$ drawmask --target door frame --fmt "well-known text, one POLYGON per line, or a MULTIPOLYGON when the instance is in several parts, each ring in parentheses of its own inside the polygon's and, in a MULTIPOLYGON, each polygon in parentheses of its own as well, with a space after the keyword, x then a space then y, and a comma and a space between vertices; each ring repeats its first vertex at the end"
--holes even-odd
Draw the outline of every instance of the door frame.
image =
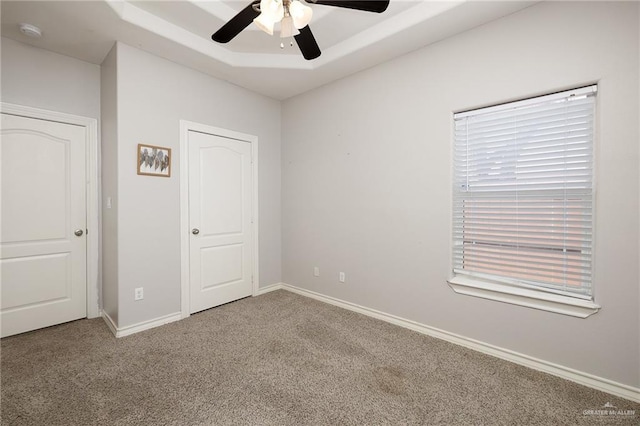
POLYGON ((87 275, 86 279, 87 293, 86 308, 87 318, 95 318, 100 316, 100 257, 99 246, 101 238, 100 215, 100 168, 99 155, 100 149, 97 131, 98 126, 97 119, 54 111, 4 102, 0 102, 0 112, 11 115, 56 122, 85 127, 85 140, 87 147, 85 160, 86 164, 86 214, 87 226, 86 231, 87 251, 86 255, 87 275))
POLYGON ((259 287, 259 264, 258 187, 258 140, 257 136, 247 134, 185 120, 180 120, 180 223, 181 245, 181 312, 182 318, 190 317, 190 248, 189 211, 189 197, 188 190, 189 186, 188 141, 188 132, 192 131, 204 133, 244 142, 251 143, 252 183, 252 206, 251 210, 252 220, 252 296, 257 296, 259 287))

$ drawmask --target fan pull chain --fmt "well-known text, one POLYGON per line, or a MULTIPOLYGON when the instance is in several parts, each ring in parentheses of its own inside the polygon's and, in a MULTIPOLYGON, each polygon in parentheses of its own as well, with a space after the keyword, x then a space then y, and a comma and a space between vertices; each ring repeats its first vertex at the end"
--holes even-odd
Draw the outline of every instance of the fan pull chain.
MULTIPOLYGON (((291 48, 292 46, 293 48, 294 43, 293 45, 293 39, 292 37, 289 44, 291 48)), ((280 44, 280 48, 283 49, 284 49, 284 44, 282 41, 280 44)))

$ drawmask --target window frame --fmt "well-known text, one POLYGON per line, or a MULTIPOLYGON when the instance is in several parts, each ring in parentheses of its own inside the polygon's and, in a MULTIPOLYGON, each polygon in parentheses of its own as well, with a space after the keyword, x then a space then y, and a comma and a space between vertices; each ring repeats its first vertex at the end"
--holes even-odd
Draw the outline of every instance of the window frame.
MULTIPOLYGON (((564 294, 541 286, 518 285, 514 279, 512 284, 508 278, 496 280, 482 274, 457 274, 454 270, 454 221, 453 217, 455 213, 452 185, 451 222, 451 229, 450 272, 452 276, 447 281, 452 290, 457 293, 532 308, 580 318, 586 318, 598 312, 601 307, 594 300, 595 293, 592 286, 590 298, 579 295, 564 294)), ((567 90, 505 103, 493 106, 452 113, 452 124, 455 129, 455 119, 476 114, 480 111, 485 113, 503 110, 538 102, 543 98, 550 100, 564 98, 573 94, 596 94, 598 90, 597 84, 593 84, 571 90, 567 90)), ((592 154, 594 158, 592 170, 592 215, 593 219, 591 239, 592 256, 591 261, 591 276, 594 277, 593 258, 595 243, 595 195, 596 179, 595 158, 597 139, 597 116, 594 112, 594 119, 592 141, 592 154)), ((457 179, 452 162, 452 184, 457 179)), ((455 136, 452 135, 452 154, 455 148, 455 136)), ((597 110, 597 96, 594 108, 597 110)))

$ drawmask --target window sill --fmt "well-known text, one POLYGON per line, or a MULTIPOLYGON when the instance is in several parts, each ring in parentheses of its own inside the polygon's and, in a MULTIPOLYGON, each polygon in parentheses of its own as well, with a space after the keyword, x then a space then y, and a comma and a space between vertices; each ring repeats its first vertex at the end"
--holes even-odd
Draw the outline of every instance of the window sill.
POLYGON ((504 284, 494 283, 465 276, 456 276, 448 281, 449 285, 456 293, 488 299, 566 315, 582 318, 586 318, 600 310, 600 306, 591 301, 574 298, 566 296, 509 286, 504 284))

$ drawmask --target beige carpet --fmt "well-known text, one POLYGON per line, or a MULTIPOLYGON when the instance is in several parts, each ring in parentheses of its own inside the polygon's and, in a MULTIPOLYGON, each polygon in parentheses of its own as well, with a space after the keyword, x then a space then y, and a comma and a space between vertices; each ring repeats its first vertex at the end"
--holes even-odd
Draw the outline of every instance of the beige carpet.
POLYGON ((197 314, 188 319, 116 340, 101 319, 82 320, 1 340, 1 416, 3 425, 327 425, 423 424, 464 425, 639 424, 640 405, 610 395, 351 312, 284 291, 253 297, 197 314), (633 418, 585 415, 584 410, 600 410, 607 402, 622 410, 637 410, 633 418))

